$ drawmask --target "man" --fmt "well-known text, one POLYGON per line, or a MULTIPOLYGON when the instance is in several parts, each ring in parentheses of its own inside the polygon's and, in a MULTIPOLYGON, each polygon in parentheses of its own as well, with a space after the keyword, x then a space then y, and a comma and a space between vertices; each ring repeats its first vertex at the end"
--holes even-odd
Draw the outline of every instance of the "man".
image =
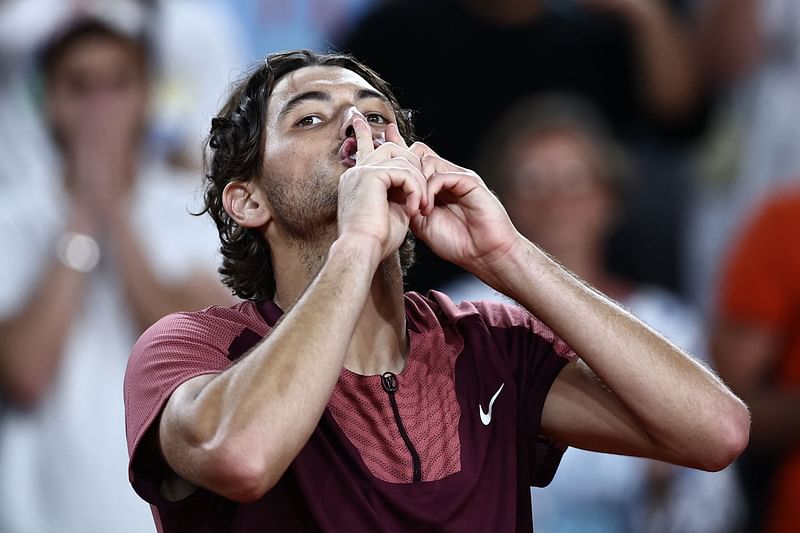
POLYGON ((19 166, 3 191, 3 229, 0 240, 4 255, 0 285, 0 396, 7 407, 0 422, 0 532, 140 532, 151 524, 149 512, 124 481, 126 457, 122 452, 124 412, 118 398, 130 349, 139 334, 160 317, 178 309, 197 309, 231 300, 215 277, 214 227, 186 212, 194 206, 195 182, 173 172, 151 155, 145 143, 151 74, 149 45, 137 28, 132 28, 112 17, 84 16, 70 21, 49 39, 41 53, 42 97, 49 129, 63 163, 48 181, 32 179, 29 167, 19 166))
POLYGON ((444 160, 422 142, 407 147, 411 126, 388 87, 374 72, 346 56, 293 52, 275 55, 238 85, 212 126, 206 202, 223 239, 223 276, 239 295, 252 300, 234 307, 173 315, 152 326, 137 343, 126 376, 127 425, 133 486, 154 506, 154 516, 162 531, 253 531, 267 527, 277 531, 395 531, 400 530, 531 531, 529 485, 546 483, 553 475, 562 445, 651 457, 715 471, 729 464, 747 444, 748 409, 712 374, 552 261, 515 230, 503 208, 475 173, 444 160), (408 260, 404 243, 409 230, 447 260, 471 271, 536 314, 484 302, 455 306, 444 294, 402 294, 402 271, 408 260))

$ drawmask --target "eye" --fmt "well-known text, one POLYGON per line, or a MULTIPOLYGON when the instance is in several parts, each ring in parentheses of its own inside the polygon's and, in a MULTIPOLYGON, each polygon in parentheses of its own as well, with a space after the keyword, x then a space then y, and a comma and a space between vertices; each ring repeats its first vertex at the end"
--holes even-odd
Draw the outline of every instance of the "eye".
POLYGON ((322 119, 318 116, 314 115, 310 115, 302 118, 296 123, 296 126, 301 127, 306 127, 313 126, 322 122, 322 119))
POLYGON ((387 125, 390 121, 380 113, 368 113, 365 118, 366 118, 368 122, 375 124, 382 125, 387 125))

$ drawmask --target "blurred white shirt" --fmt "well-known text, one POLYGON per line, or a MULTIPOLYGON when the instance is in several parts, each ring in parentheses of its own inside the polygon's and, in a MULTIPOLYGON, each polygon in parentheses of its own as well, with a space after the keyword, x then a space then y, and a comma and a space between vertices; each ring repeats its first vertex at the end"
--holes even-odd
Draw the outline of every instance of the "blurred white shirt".
MULTIPOLYGON (((75 303, 75 317, 66 339, 58 375, 49 392, 34 411, 19 411, 7 406, 0 419, 0 531, 7 533, 138 533, 155 529, 148 505, 135 494, 128 481, 126 441, 124 431, 123 378, 129 353, 138 333, 114 271, 104 259, 90 275, 84 299, 75 303)), ((201 180, 178 176, 163 166, 151 165, 144 169, 131 196, 131 224, 155 273, 165 282, 178 281, 199 270, 214 274, 218 265, 218 236, 209 215, 194 217, 187 210, 197 210, 201 180)), ((62 192, 54 186, 30 190, 23 185, 4 192, 0 217, 0 247, 4 259, 0 265, 0 319, 6 318, 23 305, 55 257, 56 243, 64 228, 66 203, 62 192)))

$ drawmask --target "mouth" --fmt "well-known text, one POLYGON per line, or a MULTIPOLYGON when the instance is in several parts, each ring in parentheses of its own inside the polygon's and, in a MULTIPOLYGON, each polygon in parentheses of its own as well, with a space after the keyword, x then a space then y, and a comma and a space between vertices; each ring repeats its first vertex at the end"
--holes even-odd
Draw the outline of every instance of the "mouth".
MULTIPOLYGON (((354 137, 348 137, 343 142, 339 150, 339 156, 341 164, 342 164, 348 168, 350 168, 356 165, 357 141, 354 137)), ((374 138, 373 143, 374 148, 377 148, 385 142, 374 138)))

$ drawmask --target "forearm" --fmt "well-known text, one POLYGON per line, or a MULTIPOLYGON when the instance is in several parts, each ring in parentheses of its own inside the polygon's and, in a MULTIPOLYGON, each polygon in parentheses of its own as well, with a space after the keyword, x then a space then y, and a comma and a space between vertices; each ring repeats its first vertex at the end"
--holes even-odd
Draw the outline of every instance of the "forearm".
POLYGON ((39 286, 19 312, 0 324, 0 389, 6 397, 19 406, 28 407, 33 406, 46 391, 56 373, 60 363, 64 342, 77 310, 80 306, 87 274, 69 269, 54 258, 39 286))
POLYGON ((211 276, 194 277, 177 284, 165 283, 159 279, 143 251, 141 243, 132 230, 124 214, 120 214, 113 223, 109 224, 109 236, 107 250, 122 282, 126 297, 141 332, 163 316, 176 311, 189 311, 201 309, 215 303, 223 303, 231 299, 218 283, 214 283, 211 276))
POLYGON ((697 36, 697 47, 702 65, 701 74, 705 85, 712 89, 723 89, 749 72, 761 60, 766 48, 758 0, 710 0, 699 6, 695 32, 697 36))
POLYGON ((257 497, 275 483, 303 446, 316 426, 340 374, 350 341, 368 294, 371 282, 380 257, 379 253, 364 245, 340 238, 331 248, 325 263, 313 282, 266 339, 259 344, 241 361, 209 382, 185 410, 172 412, 168 407, 161 425, 162 439, 184 439, 190 443, 187 453, 167 457, 178 473, 194 483, 238 499, 257 497))
POLYGON ((669 11, 662 1, 647 0, 643 2, 633 2, 628 10, 627 18, 631 25, 636 46, 637 61, 644 101, 654 115, 666 119, 673 119, 691 112, 699 96, 699 74, 691 44, 691 35, 669 11))
MULTIPOLYGON (((667 456, 681 457, 689 449, 698 454, 709 447, 731 446, 748 422, 746 408, 714 375, 630 314, 601 294, 590 288, 558 265, 532 244, 526 242, 514 248, 500 270, 493 276, 495 287, 524 305, 546 323, 574 349, 597 376, 610 390, 655 445, 672 450, 667 456)), ((701 465, 705 457, 695 457, 701 465)))

